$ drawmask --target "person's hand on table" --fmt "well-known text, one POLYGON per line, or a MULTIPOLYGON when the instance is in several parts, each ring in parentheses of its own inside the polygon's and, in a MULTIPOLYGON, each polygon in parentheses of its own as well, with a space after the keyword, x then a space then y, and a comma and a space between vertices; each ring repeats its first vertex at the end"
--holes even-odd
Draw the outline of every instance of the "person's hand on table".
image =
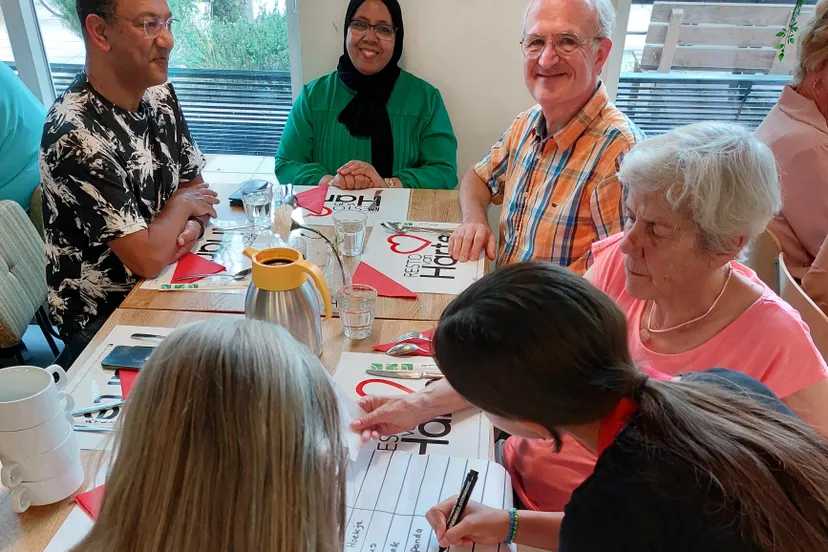
POLYGON ((452 234, 449 240, 449 253, 453 259, 460 262, 477 261, 484 250, 489 260, 495 260, 495 253, 496 247, 495 238, 489 226, 487 221, 463 222, 452 234))
POLYGON ((344 165, 337 171, 337 175, 341 177, 344 182, 345 189, 352 189, 356 190, 368 188, 382 188, 386 187, 385 181, 371 164, 363 161, 358 161, 354 160, 349 162, 344 165))
POLYGON ((177 239, 177 244, 179 248, 183 248, 189 251, 197 241, 203 227, 197 222, 193 220, 188 220, 183 230, 177 239))
POLYGON ((510 526, 510 516, 508 511, 489 507, 473 501, 469 501, 459 523, 447 531, 447 520, 457 500, 456 494, 426 512, 426 519, 434 530, 440 545, 444 547, 455 546, 470 546, 474 544, 497 544, 505 542, 509 536, 510 526))
POLYGON ((332 181, 336 178, 332 175, 326 175, 322 177, 318 183, 319 186, 326 185, 332 185, 332 181))
POLYGON ((430 419, 429 414, 421 410, 414 401, 406 395, 393 397, 368 396, 357 399, 357 404, 365 411, 366 415, 353 421, 350 426, 354 430, 360 432, 363 442, 380 439, 380 437, 392 435, 409 430, 430 419))
POLYGON ((183 188, 179 188, 168 201, 165 207, 185 210, 188 216, 199 217, 207 215, 213 218, 217 216, 214 206, 220 203, 217 193, 209 188, 206 183, 200 183, 183 188))

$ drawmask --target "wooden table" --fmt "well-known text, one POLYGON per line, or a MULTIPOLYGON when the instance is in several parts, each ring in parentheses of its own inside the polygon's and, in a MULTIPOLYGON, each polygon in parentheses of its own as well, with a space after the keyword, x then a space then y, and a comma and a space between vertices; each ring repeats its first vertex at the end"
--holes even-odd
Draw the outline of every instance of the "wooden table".
MULTIPOLYGON (((200 291, 173 292, 142 289, 138 283, 120 306, 126 309, 161 310, 225 313, 243 313, 246 290, 233 290, 228 292, 200 291)), ((375 316, 379 319, 413 320, 425 320, 436 321, 455 296, 444 294, 419 294, 416 300, 378 297, 375 316)), ((415 221, 448 222, 460 222, 461 216, 457 191, 431 190, 412 190, 408 219, 415 221)), ((243 209, 231 207, 225 199, 237 189, 237 184, 225 185, 214 186, 224 202, 217 208, 219 219, 224 220, 240 219, 244 217, 243 209)))
MULTIPOLYGON (((0 552, 39 552, 45 549, 74 506, 71 498, 54 505, 31 508, 23 514, 12 513, 7 489, 0 485, 0 552)), ((350 341, 344 337, 341 322, 336 318, 322 324, 326 349, 321 359, 326 368, 333 374, 343 351, 371 352, 373 345, 389 342, 402 333, 409 331, 423 331, 432 328, 434 323, 426 321, 413 322, 409 321, 376 320, 370 337, 361 341, 350 341)), ((113 328, 118 325, 173 327, 218 316, 241 318, 239 314, 222 314, 155 310, 149 311, 122 308, 117 310, 108 320, 69 372, 70 376, 88 361, 113 328)), ((87 478, 87 485, 94 480, 97 469, 102 465, 103 451, 81 451, 87 478)))

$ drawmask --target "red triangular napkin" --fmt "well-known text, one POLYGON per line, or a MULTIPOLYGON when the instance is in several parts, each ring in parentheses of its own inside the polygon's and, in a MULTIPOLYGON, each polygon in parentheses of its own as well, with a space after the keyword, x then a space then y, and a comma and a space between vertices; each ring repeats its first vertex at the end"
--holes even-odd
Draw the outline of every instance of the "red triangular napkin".
POLYGON ((328 185, 319 185, 312 189, 295 194, 297 205, 317 215, 322 214, 329 187, 328 185))
POLYGON ((188 253, 178 261, 177 266, 172 279, 172 284, 185 283, 194 283, 202 278, 195 278, 179 279, 195 274, 214 274, 222 272, 226 270, 224 266, 192 253, 188 253))
POLYGON ((104 489, 104 485, 101 486, 76 496, 75 500, 82 510, 93 520, 97 520, 100 510, 103 498, 104 489))
POLYGON ((379 296, 401 298, 416 298, 418 295, 369 265, 363 261, 358 267, 353 276, 353 283, 368 285, 374 287, 377 291, 379 296))
POLYGON ((138 371, 131 370, 119 369, 118 373, 120 380, 123 400, 126 400, 131 392, 139 373, 138 371))
MULTIPOLYGON (((432 342, 420 339, 411 339, 403 342, 406 343, 412 343, 420 346, 427 350, 431 351, 433 343, 432 342)), ((376 345, 372 349, 382 352, 386 352, 398 343, 391 343, 376 345)), ((436 328, 435 328, 422 332, 426 337, 432 338, 436 328)))

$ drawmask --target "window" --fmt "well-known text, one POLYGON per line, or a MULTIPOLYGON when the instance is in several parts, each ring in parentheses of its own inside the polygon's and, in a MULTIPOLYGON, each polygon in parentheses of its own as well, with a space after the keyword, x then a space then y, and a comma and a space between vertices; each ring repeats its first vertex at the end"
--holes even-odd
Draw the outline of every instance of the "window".
MULTIPOLYGON (((175 86, 191 131, 202 151, 206 153, 273 156, 292 104, 290 58, 285 0, 167 0, 177 21, 173 28, 176 45, 171 57, 170 78, 175 86)), ((34 3, 57 94, 61 94, 84 64, 85 50, 75 10, 75 0, 15 0, 34 3)))
POLYGON ((14 58, 5 22, 5 18, 0 7, 0 62, 10 64, 14 64, 14 58))
MULTIPOLYGON (((795 0, 756 0, 751 3, 693 1, 673 2, 646 0, 618 0, 628 4, 619 6, 619 14, 629 7, 629 20, 618 22, 627 26, 616 104, 648 134, 659 134, 681 125, 706 120, 735 121, 752 128, 758 125, 775 103, 784 85, 788 82, 796 60, 796 44, 786 44, 784 56, 778 47, 787 38, 778 36, 788 29, 795 0)), ((806 0, 797 21, 800 29, 812 15, 814 0, 806 0)))

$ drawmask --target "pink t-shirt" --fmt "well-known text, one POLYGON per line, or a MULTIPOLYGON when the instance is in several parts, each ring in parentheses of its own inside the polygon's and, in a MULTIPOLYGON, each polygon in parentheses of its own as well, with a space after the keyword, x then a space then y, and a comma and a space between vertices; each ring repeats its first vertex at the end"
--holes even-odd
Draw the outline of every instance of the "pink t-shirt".
MULTIPOLYGON (((670 375, 700 371, 715 367, 727 368, 747 374, 763 382, 778 396, 783 398, 828 377, 828 368, 811 340, 809 330, 795 310, 784 302, 759 280, 752 270, 736 262, 731 265, 736 272, 766 289, 757 301, 721 332, 705 343, 687 352, 676 354, 664 354, 653 352, 642 343, 639 336, 640 318, 646 303, 629 295, 625 289, 624 258, 618 246, 624 234, 617 234, 594 244, 592 248, 594 259, 591 278, 593 284, 614 299, 625 313, 629 326, 629 344, 634 361, 670 375)), ((564 437, 564 445, 560 453, 556 455, 552 441, 509 438, 504 449, 504 463, 512 478, 513 487, 527 508, 544 511, 562 511, 573 491, 592 473, 597 458, 572 438, 564 437)))

